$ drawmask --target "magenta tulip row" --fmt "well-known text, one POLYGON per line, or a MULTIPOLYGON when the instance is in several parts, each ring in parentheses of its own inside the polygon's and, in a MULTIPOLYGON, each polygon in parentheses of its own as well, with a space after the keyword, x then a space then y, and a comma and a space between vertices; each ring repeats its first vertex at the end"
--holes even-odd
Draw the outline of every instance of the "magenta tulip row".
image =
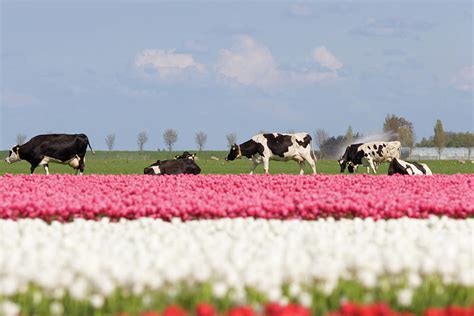
POLYGON ((270 176, 226 175, 191 176, 101 176, 97 175, 80 177, 67 175, 43 176, 15 176, 7 175, 0 177, 0 218, 7 219, 28 218, 41 218, 48 221, 53 220, 69 221, 75 218, 93 219, 107 217, 116 220, 122 218, 133 219, 141 217, 161 218, 167 220, 178 217, 184 220, 219 218, 252 217, 271 219, 301 219, 369 217, 376 219, 397 218, 405 216, 413 218, 426 218, 431 215, 446 216, 454 218, 465 218, 474 216, 474 175, 396 176, 307 176, 280 175, 270 176))

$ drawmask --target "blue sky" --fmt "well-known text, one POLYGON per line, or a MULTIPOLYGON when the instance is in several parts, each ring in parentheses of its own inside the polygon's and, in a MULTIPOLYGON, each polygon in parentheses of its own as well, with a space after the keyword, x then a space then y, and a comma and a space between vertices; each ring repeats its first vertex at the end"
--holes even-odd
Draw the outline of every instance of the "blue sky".
POLYGON ((1 1, 1 70, 0 149, 14 146, 17 133, 24 133, 29 137, 46 132, 87 133, 94 148, 105 149, 105 135, 116 133, 116 149, 136 149, 136 135, 145 130, 150 138, 144 149, 153 150, 164 147, 162 134, 167 127, 178 130, 177 149, 195 148, 194 134, 201 130, 208 134, 207 149, 225 149, 227 133, 236 132, 239 141, 245 141, 260 130, 285 132, 289 130, 313 132, 320 127, 333 135, 344 134, 348 126, 364 134, 381 130, 384 118, 389 113, 406 117, 414 123, 417 140, 431 135, 436 119, 441 118, 447 131, 474 131, 473 5, 471 1, 409 1, 387 2, 383 1, 251 2, 212 2, 102 1, 1 1))

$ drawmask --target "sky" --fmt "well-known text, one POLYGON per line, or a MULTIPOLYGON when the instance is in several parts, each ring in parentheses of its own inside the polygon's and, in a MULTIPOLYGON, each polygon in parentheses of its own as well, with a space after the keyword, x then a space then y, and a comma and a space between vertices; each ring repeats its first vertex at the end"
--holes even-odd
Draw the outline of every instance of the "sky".
POLYGON ((226 149, 226 133, 236 133, 239 142, 245 141, 260 131, 275 132, 312 132, 322 128, 332 135, 344 134, 350 124, 356 133, 366 134, 380 131, 387 113, 402 116, 413 122, 417 141, 432 135, 436 119, 442 119, 446 131, 474 131, 473 1, 323 1, 301 2, 270 1, 172 2, 145 1, 17 1, 0 0, 1 27, 0 150, 16 145, 16 134, 23 133, 29 138, 42 133, 86 133, 94 149, 106 149, 105 136, 116 134, 116 149, 137 150, 137 133, 145 130, 149 137, 144 149, 153 150, 165 147, 162 134, 169 127, 179 132, 175 149, 195 149, 195 132, 204 131, 208 136, 205 149, 226 149))

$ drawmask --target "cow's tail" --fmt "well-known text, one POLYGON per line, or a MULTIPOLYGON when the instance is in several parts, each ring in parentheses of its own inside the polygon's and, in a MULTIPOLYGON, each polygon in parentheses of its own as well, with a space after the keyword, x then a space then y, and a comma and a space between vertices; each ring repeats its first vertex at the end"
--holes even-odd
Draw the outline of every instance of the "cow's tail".
POLYGON ((90 149, 91 150, 93 155, 95 155, 96 154, 92 147, 91 146, 89 141, 87 137, 87 144, 90 149))
POLYGON ((311 154, 312 157, 315 161, 316 163, 318 159, 317 160, 317 156, 314 148, 312 139, 311 135, 309 135, 310 137, 311 154))

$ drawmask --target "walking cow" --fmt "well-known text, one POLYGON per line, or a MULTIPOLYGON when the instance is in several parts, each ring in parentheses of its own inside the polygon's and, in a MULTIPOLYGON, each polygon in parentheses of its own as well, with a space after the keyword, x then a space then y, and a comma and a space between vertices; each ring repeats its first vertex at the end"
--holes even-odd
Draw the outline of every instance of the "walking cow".
POLYGON ((37 166, 43 166, 47 175, 49 175, 49 163, 54 163, 67 164, 82 175, 85 167, 85 156, 88 146, 94 155, 95 153, 90 145, 88 138, 85 134, 47 134, 45 135, 39 135, 34 137, 26 143, 22 145, 16 145, 10 150, 9 155, 5 160, 8 163, 14 163, 21 160, 26 160, 31 164, 30 171, 32 175, 37 166))
POLYGON ((394 141, 390 142, 374 142, 353 144, 347 147, 343 155, 339 161, 340 169, 342 174, 347 166, 350 173, 353 173, 357 168, 359 164, 367 167, 367 172, 370 173, 369 166, 376 174, 376 164, 380 164, 385 162, 389 162, 396 158, 400 158, 401 144, 399 141, 394 141))
POLYGON ((250 174, 254 174, 253 173, 258 164, 263 163, 265 173, 268 174, 269 170, 269 160, 286 161, 293 160, 299 163, 300 167, 300 174, 304 174, 304 169, 305 161, 307 161, 311 167, 313 174, 316 174, 316 157, 312 154, 311 145, 311 136, 307 133, 284 134, 276 133, 268 133, 264 134, 258 134, 254 136, 249 140, 239 145, 233 144, 226 159, 229 162, 244 156, 252 159, 253 163, 250 174))

